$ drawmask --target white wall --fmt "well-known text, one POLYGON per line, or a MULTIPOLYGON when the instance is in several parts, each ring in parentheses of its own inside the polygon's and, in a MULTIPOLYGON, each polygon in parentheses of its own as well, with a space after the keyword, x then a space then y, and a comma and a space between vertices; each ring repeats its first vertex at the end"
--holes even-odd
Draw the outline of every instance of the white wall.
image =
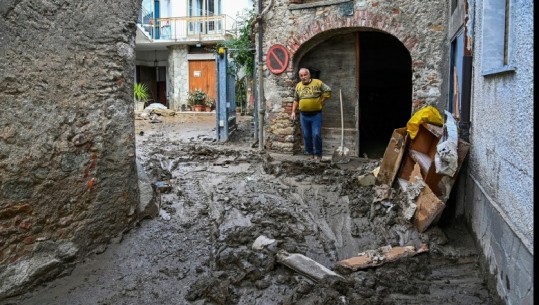
POLYGON ((475 20, 473 56, 473 86, 471 111, 470 148, 464 198, 462 207, 483 250, 489 270, 496 278, 496 287, 500 295, 508 305, 533 304, 534 198, 534 154, 533 139, 534 135, 533 60, 533 0, 511 1, 509 64, 505 66, 482 66, 493 63, 483 60, 486 55, 491 56, 498 48, 489 41, 485 45, 482 39, 496 35, 503 35, 503 31, 495 31, 483 17, 482 9, 485 2, 498 4, 497 0, 480 0, 475 2, 475 20))
MULTIPOLYGON (((481 35, 476 36, 474 49, 473 86, 471 126, 471 173, 511 221, 533 251, 533 228, 534 224, 533 211, 533 120, 533 0, 523 0, 512 6, 512 24, 511 64, 515 67, 515 71, 488 75, 482 75, 482 57, 483 51, 481 35)), ((478 18, 476 33, 483 33, 481 14, 475 14, 478 18)), ((477 2, 477 7, 480 11, 483 4, 483 0, 477 2)))
POLYGON ((237 14, 242 12, 245 9, 251 9, 253 6, 253 1, 251 0, 221 0, 222 2, 222 13, 227 15, 235 19, 237 14))

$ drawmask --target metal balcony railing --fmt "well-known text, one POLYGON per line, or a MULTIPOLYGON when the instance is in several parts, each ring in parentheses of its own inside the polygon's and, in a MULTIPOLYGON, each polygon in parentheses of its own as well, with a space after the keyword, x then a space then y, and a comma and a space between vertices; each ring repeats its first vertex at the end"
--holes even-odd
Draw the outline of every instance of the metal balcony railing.
POLYGON ((187 41, 198 40, 202 41, 207 40, 223 40, 227 34, 232 35, 237 35, 238 27, 236 20, 227 15, 209 16, 183 17, 150 18, 142 12, 139 18, 139 24, 154 41, 187 41))

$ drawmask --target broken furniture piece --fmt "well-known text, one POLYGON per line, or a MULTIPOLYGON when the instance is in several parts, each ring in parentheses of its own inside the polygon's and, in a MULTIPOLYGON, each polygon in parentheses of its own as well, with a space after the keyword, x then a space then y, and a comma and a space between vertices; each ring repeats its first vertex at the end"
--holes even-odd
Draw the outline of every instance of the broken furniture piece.
MULTIPOLYGON (((456 170, 450 170, 455 173, 451 176, 442 174, 436 167, 436 158, 438 145, 444 141, 444 128, 424 121, 418 127, 413 140, 405 128, 395 129, 384 154, 376 181, 378 185, 385 184, 393 186, 396 178, 414 183, 418 180, 411 176, 417 164, 418 169, 415 175, 421 179, 426 185, 415 199, 416 203, 416 209, 412 221, 421 234, 432 224, 436 223, 441 215, 463 162, 468 152, 470 144, 458 138, 457 153, 458 157, 456 170)), ((446 129, 454 137, 453 133, 454 125, 446 129)), ((454 124, 454 120, 450 120, 445 124, 454 124)))
POLYGON ((413 246, 395 247, 387 246, 381 247, 375 250, 369 250, 358 254, 358 256, 342 260, 336 263, 339 268, 343 268, 350 271, 355 271, 378 266, 388 262, 392 262, 402 258, 412 256, 429 251, 427 244, 421 244, 418 250, 413 246))
POLYGON ((459 139, 457 149, 458 158, 457 163, 457 169, 453 175, 449 176, 437 173, 435 163, 435 157, 437 150, 437 146, 442 138, 443 132, 443 128, 429 123, 422 123, 415 138, 410 141, 409 145, 404 154, 398 177, 410 181, 415 178, 411 176, 417 163, 419 169, 420 177, 425 183, 428 188, 421 192, 417 198, 417 209, 413 221, 419 232, 424 232, 430 224, 436 223, 439 219, 454 183, 458 175, 460 168, 469 149, 469 143, 459 139), (427 213, 427 214, 420 217, 420 213, 427 213), (443 203, 442 208, 439 202, 443 203))
POLYGON ((392 186, 395 179, 397 175, 398 170, 400 167, 403 155, 409 139, 407 132, 406 127, 401 128, 394 130, 389 143, 384 153, 383 158, 380 165, 378 173, 376 177, 376 184, 379 185, 384 184, 392 186))

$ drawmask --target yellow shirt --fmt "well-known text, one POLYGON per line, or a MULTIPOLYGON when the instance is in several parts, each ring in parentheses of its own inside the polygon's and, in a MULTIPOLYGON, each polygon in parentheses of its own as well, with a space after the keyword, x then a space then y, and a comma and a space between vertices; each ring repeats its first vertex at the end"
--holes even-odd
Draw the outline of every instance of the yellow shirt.
POLYGON ((294 100, 299 102, 298 107, 300 111, 305 112, 311 112, 318 111, 322 110, 322 106, 320 102, 320 97, 330 98, 331 94, 331 88, 320 80, 318 79, 311 79, 310 83, 306 85, 300 82, 296 85, 295 91, 295 95, 294 100))

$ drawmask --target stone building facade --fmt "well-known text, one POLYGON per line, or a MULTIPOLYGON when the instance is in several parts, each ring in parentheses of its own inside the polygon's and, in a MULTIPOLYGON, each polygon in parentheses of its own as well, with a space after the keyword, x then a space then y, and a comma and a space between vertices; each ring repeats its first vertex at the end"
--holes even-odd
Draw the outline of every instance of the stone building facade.
POLYGON ((9 0, 0 3, 0 99, 2 107, 0 120, 0 299, 23 291, 32 285, 53 277, 65 270, 68 264, 93 251, 103 251, 106 244, 129 227, 137 217, 138 190, 135 163, 134 117, 132 96, 134 65, 135 18, 141 1, 121 0, 117 1, 55 0, 47 1, 9 0))
MULTIPOLYGON (((430 1, 428 5, 412 1, 369 1, 365 0, 347 1, 328 0, 324 1, 305 1, 301 4, 293 4, 286 0, 262 1, 264 6, 273 5, 263 19, 263 44, 261 48, 267 61, 267 50, 275 44, 285 45, 290 55, 286 71, 280 74, 274 74, 264 66, 264 99, 266 114, 264 145, 271 150, 290 153, 299 151, 298 126, 289 120, 294 85, 298 81, 297 72, 300 66, 309 66, 321 71, 320 78, 332 87, 334 93, 323 112, 324 152, 329 153, 338 145, 340 136, 339 89, 344 99, 346 136, 345 140, 357 156, 361 153, 360 136, 369 134, 361 130, 368 117, 378 116, 378 122, 386 121, 378 129, 384 128, 379 142, 387 142, 394 128, 403 127, 412 112, 426 105, 442 106, 446 103, 444 95, 447 66, 447 1, 430 1), (359 59, 363 50, 362 43, 370 35, 376 35, 394 45, 379 52, 386 54, 383 58, 372 56, 366 63, 359 59), (377 87, 378 92, 372 92, 372 102, 359 104, 357 99, 368 100, 368 96, 360 96, 366 82, 375 79, 370 87, 377 87), (376 95, 398 90, 406 90, 399 96, 393 96, 394 100, 377 102, 376 95), (389 66, 384 64, 397 55, 405 59, 389 66), (404 72, 408 82, 400 80, 395 81, 390 77, 404 72), (370 74, 360 69, 359 64, 370 65, 370 74), (363 112, 377 103, 384 103, 367 114, 363 112), (409 88, 399 89, 394 87, 400 83, 409 88), (363 73, 369 76, 360 81, 363 73), (394 108, 398 113, 390 113, 394 108)), ((380 130, 371 130, 372 134, 380 130)))

